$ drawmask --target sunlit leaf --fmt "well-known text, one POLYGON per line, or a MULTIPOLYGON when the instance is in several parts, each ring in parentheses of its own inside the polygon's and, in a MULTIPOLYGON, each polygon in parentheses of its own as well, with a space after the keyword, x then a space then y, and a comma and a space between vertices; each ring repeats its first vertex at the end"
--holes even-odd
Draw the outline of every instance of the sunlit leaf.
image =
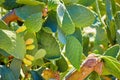
POLYGON ((76 69, 79 69, 80 67, 80 62, 83 51, 82 45, 81 44, 76 38, 72 36, 68 36, 66 46, 66 50, 65 48, 66 52, 65 55, 71 63, 76 69))
POLYGON ((23 38, 18 34, 17 34, 14 32, 6 30, 0 30, 0 35, 1 33, 0 38, 0 45, 1 43, 0 48, 2 49, 11 55, 12 55, 17 58, 22 59, 23 59, 26 52, 25 48, 26 50, 23 38))
POLYGON ((30 16, 26 19, 25 23, 24 23, 27 28, 28 31, 31 32, 37 32, 41 29, 42 25, 42 21, 43 23, 42 18, 42 13, 36 13, 38 14, 34 14, 30 16))
POLYGON ((119 71, 120 65, 120 63, 119 62, 115 60, 115 58, 104 56, 102 58, 104 62, 104 65, 109 72, 113 75, 118 78, 120 78, 119 73, 120 75, 120 69, 119 71), (111 60, 111 58, 112 58, 112 59, 111 60), (117 63, 116 64, 116 62, 117 62, 117 63))
POLYGON ((114 45, 116 46, 113 46, 107 49, 104 53, 104 55, 108 56, 112 56, 112 57, 116 58, 119 52, 119 48, 120 50, 119 45, 114 45))
POLYGON ((68 11, 69 15, 70 13, 71 18, 74 23, 76 27, 80 28, 81 27, 85 27, 89 26, 93 23, 95 19, 94 15, 90 10, 85 7, 81 5, 75 4, 71 5, 67 5, 66 7, 68 11))

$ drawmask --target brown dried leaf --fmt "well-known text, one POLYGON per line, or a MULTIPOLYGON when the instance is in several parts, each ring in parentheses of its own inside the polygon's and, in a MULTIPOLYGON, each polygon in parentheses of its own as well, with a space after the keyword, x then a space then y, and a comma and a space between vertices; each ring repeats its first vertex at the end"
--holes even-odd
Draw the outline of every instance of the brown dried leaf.
POLYGON ((16 15, 14 10, 12 10, 12 11, 5 15, 2 19, 6 24, 8 24, 13 21, 18 20, 20 20, 18 16, 16 15))
POLYGON ((103 64, 103 62, 97 62, 99 63, 95 66, 94 71, 96 71, 100 76, 102 74, 103 64))
POLYGON ((70 75, 66 80, 84 80, 91 72, 95 71, 99 74, 101 75, 102 71, 103 62, 101 62, 100 58, 99 58, 94 54, 90 54, 83 63, 80 69, 80 71, 77 71, 77 70, 70 75))

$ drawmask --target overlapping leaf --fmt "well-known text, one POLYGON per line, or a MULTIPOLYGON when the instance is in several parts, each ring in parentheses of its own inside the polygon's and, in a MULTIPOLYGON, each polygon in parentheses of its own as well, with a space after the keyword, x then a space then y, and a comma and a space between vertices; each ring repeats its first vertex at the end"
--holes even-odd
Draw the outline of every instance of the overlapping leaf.
POLYGON ((55 59, 60 58, 60 51, 59 46, 56 40, 52 35, 52 34, 47 33, 41 30, 37 35, 38 41, 40 48, 42 48, 46 50, 46 53, 45 58, 48 59, 55 59))
POLYGON ((68 11, 70 16, 71 16, 71 18, 73 21, 76 27, 80 28, 81 27, 85 27, 89 26, 93 23, 95 18, 94 15, 90 10, 83 6, 78 4, 74 4, 72 5, 67 5, 66 7, 68 11))
POLYGON ((108 71, 113 75, 118 78, 120 79, 120 75, 119 77, 120 71, 120 64, 115 58, 108 56, 103 56, 102 58, 104 62, 104 65, 107 70, 108 71))
POLYGON ((65 33, 63 34, 69 35, 67 34, 72 34, 75 30, 75 26, 67 10, 66 10, 64 5, 63 4, 59 4, 57 11, 57 14, 59 23, 61 30, 65 33))
POLYGON ((10 68, 13 73, 15 77, 15 79, 17 79, 18 80, 20 76, 20 72, 22 64, 22 61, 18 59, 14 58, 11 63, 10 66, 10 68), (17 68, 16 66, 17 64, 17 68))
POLYGON ((14 74, 13 76, 13 72, 7 67, 3 65, 0 65, 0 77, 1 75, 0 80, 16 80, 14 74))
POLYGON ((16 2, 20 4, 24 4, 31 5, 36 5, 43 4, 45 3, 34 0, 17 0, 16 2))
POLYGON ((1 33, 0 38, 0 45, 1 43, 0 48, 2 49, 11 55, 12 55, 17 58, 22 59, 23 59, 26 52, 25 48, 26 50, 25 46, 24 41, 22 37, 19 36, 21 35, 18 35, 14 32, 6 30, 0 30, 0 35, 1 33))
POLYGON ((25 20, 30 16, 33 14, 38 13, 40 13, 42 11, 43 5, 40 5, 34 6, 27 5, 19 8, 16 8, 15 11, 16 15, 22 19, 25 20))
POLYGON ((66 47, 66 51, 65 55, 71 63, 76 69, 79 69, 80 67, 80 62, 83 51, 82 45, 81 44, 75 37, 71 36, 70 35, 67 39, 66 47))
POLYGON ((36 13, 38 14, 34 14, 30 16, 26 19, 25 23, 24 23, 27 28, 28 31, 31 32, 37 32, 41 29, 42 25, 42 21, 43 23, 42 18, 42 13, 36 13))
POLYGON ((112 47, 107 49, 104 53, 104 55, 111 56, 115 58, 116 58, 118 54, 120 49, 119 45, 114 45, 116 46, 112 46, 112 47))

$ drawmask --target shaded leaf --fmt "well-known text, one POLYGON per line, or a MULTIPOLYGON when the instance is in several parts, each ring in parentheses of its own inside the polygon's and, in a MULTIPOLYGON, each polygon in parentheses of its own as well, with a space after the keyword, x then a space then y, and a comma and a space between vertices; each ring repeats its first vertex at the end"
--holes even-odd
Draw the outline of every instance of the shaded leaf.
POLYGON ((3 65, 0 65, 0 77, 1 75, 0 80, 16 80, 14 74, 13 76, 13 72, 7 67, 3 65))
POLYGON ((95 72, 92 72, 89 77, 90 80, 101 80, 100 76, 95 72))
POLYGON ((46 50, 46 53, 45 58, 48 59, 55 59, 60 58, 60 51, 59 46, 56 40, 52 35, 52 34, 47 33, 41 30, 37 35, 38 41, 38 45, 39 43, 40 47, 46 50))
POLYGON ((32 76, 33 80, 45 80, 36 72, 38 71, 30 71, 30 72, 32 76))
POLYGON ((89 37, 88 35, 83 35, 83 40, 82 38, 83 42, 82 45, 83 43, 83 53, 87 56, 88 55, 89 45, 90 42, 89 37))
MULTIPOLYGON (((9 0, 11 1, 7 0, 4 0, 5 1, 1 4, 2 7, 8 10, 9 10, 23 6, 23 5, 16 3, 16 0, 9 0)), ((0 0, 2 1, 3 1, 3 0, 0 0)))
POLYGON ((48 27, 54 32, 58 31, 57 30, 58 24, 56 17, 56 12, 52 11, 50 13, 49 11, 48 17, 44 23, 43 25, 44 27, 48 27))
POLYGON ((14 58, 11 63, 10 66, 10 68, 14 75, 16 80, 18 80, 20 75, 21 65, 22 67, 22 61, 18 59, 14 58), (16 65, 17 65, 17 66, 16 67, 16 65))
POLYGON ((40 13, 42 10, 43 6, 40 5, 36 6, 29 6, 28 5, 18 8, 16 8, 15 11, 16 15, 22 19, 25 20, 30 16, 33 14, 38 13, 40 13))
POLYGON ((80 29, 78 28, 76 28, 74 33, 72 35, 79 40, 79 41, 82 45, 82 33, 80 29))
POLYGON ((64 72, 68 69, 68 65, 64 57, 62 56, 58 61, 57 59, 56 64, 58 68, 58 71, 63 72, 64 72))
POLYGON ((119 45, 120 43, 120 30, 117 30, 116 35, 116 40, 119 45))
POLYGON ((34 0, 16 0, 16 3, 22 4, 33 5, 37 5, 42 4, 45 5, 43 4, 45 3, 34 0))
POLYGON ((2 49, 0 49, 0 54, 2 54, 2 55, 7 57, 11 55, 9 54, 5 51, 2 49))

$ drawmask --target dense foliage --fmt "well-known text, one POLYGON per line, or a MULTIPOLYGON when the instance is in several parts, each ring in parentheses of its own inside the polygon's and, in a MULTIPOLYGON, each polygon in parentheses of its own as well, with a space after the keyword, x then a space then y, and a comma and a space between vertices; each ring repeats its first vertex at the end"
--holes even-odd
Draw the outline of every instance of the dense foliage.
POLYGON ((120 79, 120 21, 120 0, 0 0, 0 13, 1 17, 0 22, 0 80, 111 80, 120 79))

